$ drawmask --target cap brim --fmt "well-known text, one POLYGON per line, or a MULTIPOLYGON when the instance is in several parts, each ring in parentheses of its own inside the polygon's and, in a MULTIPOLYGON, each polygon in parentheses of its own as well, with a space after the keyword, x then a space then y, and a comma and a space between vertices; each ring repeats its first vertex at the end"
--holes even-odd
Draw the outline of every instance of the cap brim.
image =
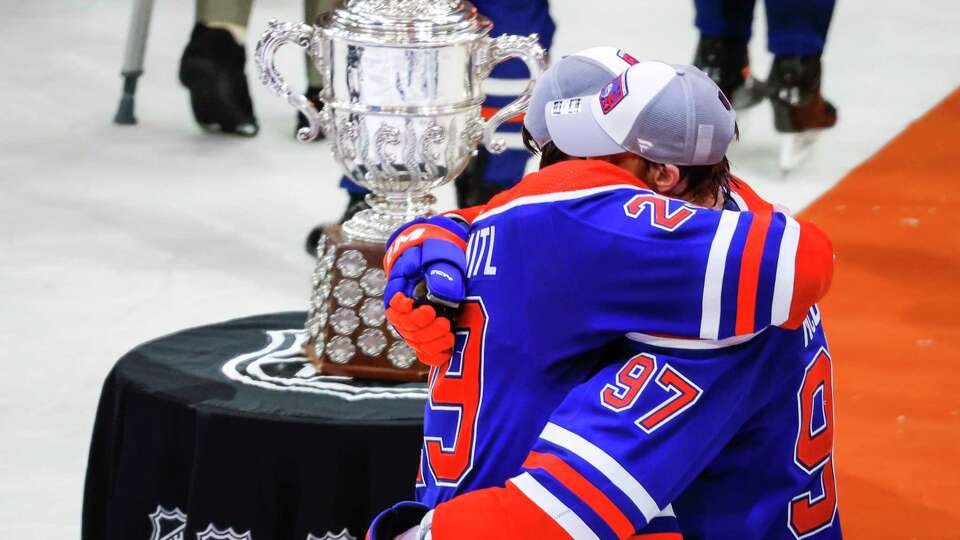
POLYGON ((621 153, 625 151, 622 147, 609 137, 597 122, 593 115, 592 108, 589 104, 599 98, 595 95, 580 96, 581 103, 580 107, 572 110, 565 106, 559 113, 553 110, 552 102, 546 103, 544 112, 548 131, 551 139, 562 152, 570 156, 583 157, 603 156, 621 153))

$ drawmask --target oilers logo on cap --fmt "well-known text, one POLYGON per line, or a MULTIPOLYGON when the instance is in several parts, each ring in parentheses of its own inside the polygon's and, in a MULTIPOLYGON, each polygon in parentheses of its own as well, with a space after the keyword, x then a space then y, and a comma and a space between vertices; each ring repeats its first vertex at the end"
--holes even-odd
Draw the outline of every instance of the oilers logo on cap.
POLYGON ((599 94, 599 101, 601 109, 604 115, 608 114, 611 111, 625 98, 628 93, 626 78, 622 73, 604 87, 599 94))

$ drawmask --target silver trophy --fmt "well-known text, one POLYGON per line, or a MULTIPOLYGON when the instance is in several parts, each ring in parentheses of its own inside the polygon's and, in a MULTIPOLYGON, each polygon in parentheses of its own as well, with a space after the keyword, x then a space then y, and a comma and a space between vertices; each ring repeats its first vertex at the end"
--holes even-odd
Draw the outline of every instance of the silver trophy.
POLYGON ((430 192, 462 174, 481 141, 492 154, 504 151, 506 142, 494 136, 499 125, 526 110, 534 81, 546 67, 545 51, 537 44, 537 35, 488 37, 493 24, 465 0, 341 0, 337 8, 320 16, 313 25, 272 21, 257 45, 255 57, 263 82, 306 116, 309 126, 300 130, 298 139, 309 142, 322 131, 332 139, 334 156, 349 177, 372 192, 366 198, 371 208, 360 212, 341 226, 328 228, 318 250, 318 268, 314 275, 314 294, 307 325, 313 337, 308 347, 323 372, 379 377, 391 374, 339 369, 348 365, 410 370, 412 352, 397 360, 382 358, 384 350, 401 350, 401 344, 382 322, 382 314, 366 317, 343 315, 342 325, 326 324, 345 308, 354 309, 375 288, 346 286, 352 291, 362 291, 361 298, 341 302, 328 294, 353 278, 336 270, 347 253, 358 263, 363 260, 361 272, 379 269, 384 242, 397 227, 415 217, 429 214, 436 198, 430 192), (486 120, 481 117, 482 85, 495 65, 513 57, 525 61, 532 80, 516 100, 486 120), (273 63, 277 48, 291 42, 305 48, 323 77, 322 110, 288 86, 273 63), (384 340, 374 339, 370 330, 385 331, 384 340), (361 319, 379 324, 358 324, 361 319), (362 358, 383 360, 370 363, 362 358))

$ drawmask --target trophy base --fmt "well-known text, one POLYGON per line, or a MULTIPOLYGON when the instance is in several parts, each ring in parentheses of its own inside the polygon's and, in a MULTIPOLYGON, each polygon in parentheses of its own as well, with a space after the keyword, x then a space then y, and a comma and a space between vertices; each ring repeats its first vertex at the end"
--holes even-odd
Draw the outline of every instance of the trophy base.
POLYGON ((313 277, 313 293, 306 325, 310 337, 304 347, 306 356, 312 361, 320 374, 369 379, 404 381, 426 381, 429 368, 417 360, 415 352, 404 342, 386 320, 383 307, 383 292, 385 280, 382 264, 385 243, 357 240, 345 235, 340 225, 324 227, 317 249, 317 265, 313 277))
POLYGON ((410 382, 426 382, 429 371, 429 368, 419 363, 416 365, 423 370, 413 368, 406 370, 400 370, 391 366, 387 367, 374 365, 348 364, 341 365, 332 363, 323 356, 317 356, 308 342, 304 347, 306 355, 316 367, 318 373, 322 375, 350 377, 356 379, 410 382))

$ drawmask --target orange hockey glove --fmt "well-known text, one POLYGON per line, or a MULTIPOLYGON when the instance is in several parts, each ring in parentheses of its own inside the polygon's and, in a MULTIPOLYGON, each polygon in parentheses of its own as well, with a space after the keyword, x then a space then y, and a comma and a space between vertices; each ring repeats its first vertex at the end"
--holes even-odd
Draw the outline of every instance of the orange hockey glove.
POLYGON ((430 366, 438 366, 450 359, 454 342, 454 336, 452 332, 449 319, 439 316, 432 305, 422 305, 415 308, 413 299, 400 292, 393 294, 386 312, 386 317, 409 346, 413 348, 421 362, 430 366))

